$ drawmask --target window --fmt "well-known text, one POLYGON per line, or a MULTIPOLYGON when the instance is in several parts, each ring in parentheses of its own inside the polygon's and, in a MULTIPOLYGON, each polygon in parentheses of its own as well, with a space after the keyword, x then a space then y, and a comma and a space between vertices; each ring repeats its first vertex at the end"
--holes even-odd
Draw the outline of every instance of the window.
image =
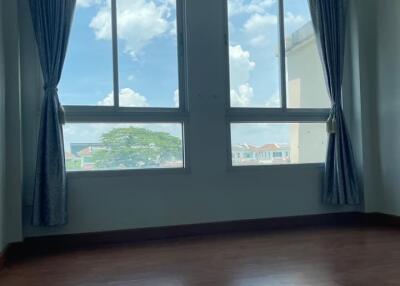
POLYGON ((185 133, 187 112, 184 102, 185 96, 183 62, 182 16, 180 0, 78 0, 71 32, 68 51, 60 85, 60 100, 66 110, 67 123, 64 128, 66 163, 68 171, 173 168, 184 168, 185 133))
POLYGON ((118 44, 120 99, 120 106, 179 107, 178 55, 177 50, 176 2, 161 0, 156 1, 134 0, 117 0, 117 28, 118 44), (133 93, 143 98, 136 104, 126 99, 126 93, 133 93))
POLYGON ((316 163, 324 161, 327 137, 325 130, 325 124, 321 123, 282 123, 231 123, 231 130, 232 162, 233 166, 248 165, 289 164, 290 163, 316 163), (248 155, 242 158, 237 155, 243 153, 248 155), (246 143, 243 143, 243 137, 244 133, 246 137, 246 143))
POLYGON ((230 107, 228 112, 231 140, 231 161, 233 166, 302 163, 316 163, 324 161, 327 137, 324 124, 329 114, 330 103, 324 80, 323 68, 318 52, 307 0, 227 0, 229 69, 230 81, 230 107))
MULTIPOLYGON (((112 49, 112 42, 101 40, 97 37, 93 27, 93 21, 103 7, 89 1, 77 1, 65 62, 59 87, 60 102, 64 105, 113 105, 113 101, 108 100, 110 93, 112 99, 113 91, 113 72, 112 49)), ((104 22, 111 23, 111 10, 103 11, 104 22)))
MULTIPOLYGON (((64 128, 66 162, 68 171, 187 168, 186 140, 189 114, 186 86, 191 87, 191 108, 201 111, 190 114, 190 121, 196 134, 223 134, 222 126, 228 126, 230 131, 229 160, 232 166, 304 163, 318 163, 324 160, 327 137, 324 126, 330 105, 325 86, 322 66, 318 53, 307 0, 227 0, 227 21, 226 44, 227 58, 226 73, 217 73, 223 78, 229 76, 229 81, 220 80, 210 83, 210 75, 198 72, 204 70, 199 64, 200 50, 197 43, 198 37, 183 37, 187 30, 202 35, 211 34, 213 40, 223 36, 219 29, 211 30, 214 25, 221 25, 219 10, 215 10, 209 23, 202 13, 191 14, 199 3, 182 0, 78 0, 73 23, 66 60, 60 85, 60 101, 65 106, 67 123, 64 128), (213 104, 208 120, 221 120, 220 124, 210 125, 204 121, 203 104, 213 104), (226 88, 229 105, 219 100, 219 87, 226 88), (195 88, 208 85, 211 95, 204 95, 195 88), (185 41, 188 41, 190 61, 185 61, 185 41), (223 113, 227 106, 227 116, 223 119, 215 115, 223 113), (187 10, 193 19, 186 17, 187 10), (185 83, 189 77, 191 85, 185 83)), ((200 58, 206 63, 217 54, 217 45, 205 45, 210 58, 200 58)), ((213 153, 213 161, 226 157, 222 150, 213 153)), ((202 136, 208 145, 211 141, 222 142, 223 138, 208 138, 202 136)), ((224 67, 225 59, 218 56, 216 65, 224 67)), ((192 150, 199 153, 205 150, 192 150)))
POLYGON ((325 83, 322 64, 319 55, 314 32, 308 7, 308 1, 290 0, 284 0, 285 10, 285 43, 286 77, 287 108, 330 108, 330 103, 329 98, 325 83))
POLYGON ((141 123, 137 124, 127 123, 109 124, 111 123, 73 123, 66 125, 64 132, 66 136, 64 144, 69 151, 66 155, 66 163, 67 169, 73 171, 96 170, 137 169, 168 168, 183 168, 182 124, 158 123, 141 123), (80 134, 79 138, 74 138, 74 134, 80 134))
POLYGON ((277 25, 278 11, 278 5, 272 1, 270 6, 264 8, 263 4, 259 3, 261 9, 265 10, 264 14, 248 11, 255 1, 242 1, 228 0, 229 34, 230 94, 230 102, 232 107, 279 107, 281 103, 279 92, 280 81, 279 76, 280 63, 279 56, 279 41, 277 25))

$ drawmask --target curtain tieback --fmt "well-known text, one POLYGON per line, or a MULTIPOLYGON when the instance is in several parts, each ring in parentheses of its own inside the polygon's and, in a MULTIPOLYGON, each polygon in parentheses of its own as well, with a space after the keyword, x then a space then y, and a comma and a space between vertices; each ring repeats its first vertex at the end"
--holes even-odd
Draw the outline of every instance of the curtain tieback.
POLYGON ((44 85, 43 87, 45 92, 52 92, 53 94, 57 94, 58 92, 58 90, 57 85, 44 85))
POLYGON ((336 133, 336 122, 335 107, 333 107, 328 118, 326 123, 326 127, 327 133, 332 134, 336 133))
MULTIPOLYGON (((57 85, 54 85, 50 84, 48 85, 44 85, 43 87, 45 91, 45 93, 50 92, 53 96, 57 96, 58 92, 58 90, 57 85)), ((65 123, 65 111, 62 105, 58 102, 58 113, 59 121, 63 126, 65 123)))

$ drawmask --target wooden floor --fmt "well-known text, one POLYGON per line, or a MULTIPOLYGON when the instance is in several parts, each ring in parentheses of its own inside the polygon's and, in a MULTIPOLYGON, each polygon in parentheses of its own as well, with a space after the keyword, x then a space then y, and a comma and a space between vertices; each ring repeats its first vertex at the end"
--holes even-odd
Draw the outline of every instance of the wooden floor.
POLYGON ((0 273, 0 285, 8 286, 85 285, 94 286, 98 285, 183 286, 211 285, 216 286, 318 285, 329 286, 338 285, 365 286, 400 285, 400 230, 392 228, 331 228, 272 232, 252 234, 240 234, 202 237, 124 245, 105 246, 95 249, 77 250, 33 257, 14 262, 0 273))

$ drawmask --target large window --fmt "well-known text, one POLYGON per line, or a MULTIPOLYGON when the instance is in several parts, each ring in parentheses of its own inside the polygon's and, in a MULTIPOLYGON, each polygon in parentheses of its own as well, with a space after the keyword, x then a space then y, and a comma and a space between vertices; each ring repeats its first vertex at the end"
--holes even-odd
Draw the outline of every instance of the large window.
POLYGON ((327 136, 324 125, 330 106, 312 24, 307 0, 217 0, 227 4, 227 27, 225 31, 221 20, 222 11, 214 10, 208 20, 200 3, 183 0, 78 0, 71 32, 67 56, 60 85, 60 101, 65 106, 67 123, 64 128, 67 171, 88 171, 105 170, 187 168, 187 150, 200 154, 206 150, 189 149, 187 144, 190 96, 191 142, 204 141, 203 146, 213 146, 226 138, 222 128, 227 126, 230 139, 227 146, 222 144, 208 160, 222 160, 226 157, 225 146, 229 149, 229 165, 233 166, 324 162, 327 136), (226 58, 218 56, 223 38, 226 30, 226 58), (227 104, 219 98, 225 94, 218 90, 226 90, 227 104), (192 14, 194 7, 200 9, 197 14, 192 14), (219 117, 227 110, 227 116, 219 117))
POLYGON ((66 108, 67 122, 64 128, 66 163, 68 171, 165 168, 184 168, 184 133, 186 117, 186 108, 184 102, 185 88, 184 88, 182 55, 183 51, 181 8, 180 1, 168 0, 78 0, 74 17, 66 60, 60 85, 60 101, 66 108))
POLYGON ((318 52, 307 0, 228 0, 228 38, 230 89, 230 105, 228 117, 230 122, 231 150, 231 162, 233 166, 323 162, 326 150, 326 131, 323 123, 328 115, 330 103, 325 84, 322 66, 318 52))

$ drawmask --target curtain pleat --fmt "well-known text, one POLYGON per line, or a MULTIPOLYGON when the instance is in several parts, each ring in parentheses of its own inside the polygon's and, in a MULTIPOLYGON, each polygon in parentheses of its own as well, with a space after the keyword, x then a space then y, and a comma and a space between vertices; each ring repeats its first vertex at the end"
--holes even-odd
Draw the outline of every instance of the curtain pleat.
POLYGON ((44 96, 42 105, 39 132, 37 155, 33 205, 32 224, 36 226, 54 226, 65 225, 68 219, 67 206, 66 171, 65 167, 62 124, 64 116, 62 107, 59 102, 57 86, 60 80, 70 32, 76 0, 30 0, 30 7, 36 42, 38 48, 44 83, 44 96))
POLYGON ((347 4, 347 0, 309 0, 309 4, 313 23, 315 30, 319 51, 323 64, 325 73, 325 77, 332 104, 330 115, 327 124, 327 129, 329 133, 329 137, 325 167, 325 175, 322 199, 323 203, 335 205, 356 205, 361 203, 361 194, 357 179, 354 157, 351 144, 342 109, 342 88, 344 56, 345 36, 345 27, 347 4))

